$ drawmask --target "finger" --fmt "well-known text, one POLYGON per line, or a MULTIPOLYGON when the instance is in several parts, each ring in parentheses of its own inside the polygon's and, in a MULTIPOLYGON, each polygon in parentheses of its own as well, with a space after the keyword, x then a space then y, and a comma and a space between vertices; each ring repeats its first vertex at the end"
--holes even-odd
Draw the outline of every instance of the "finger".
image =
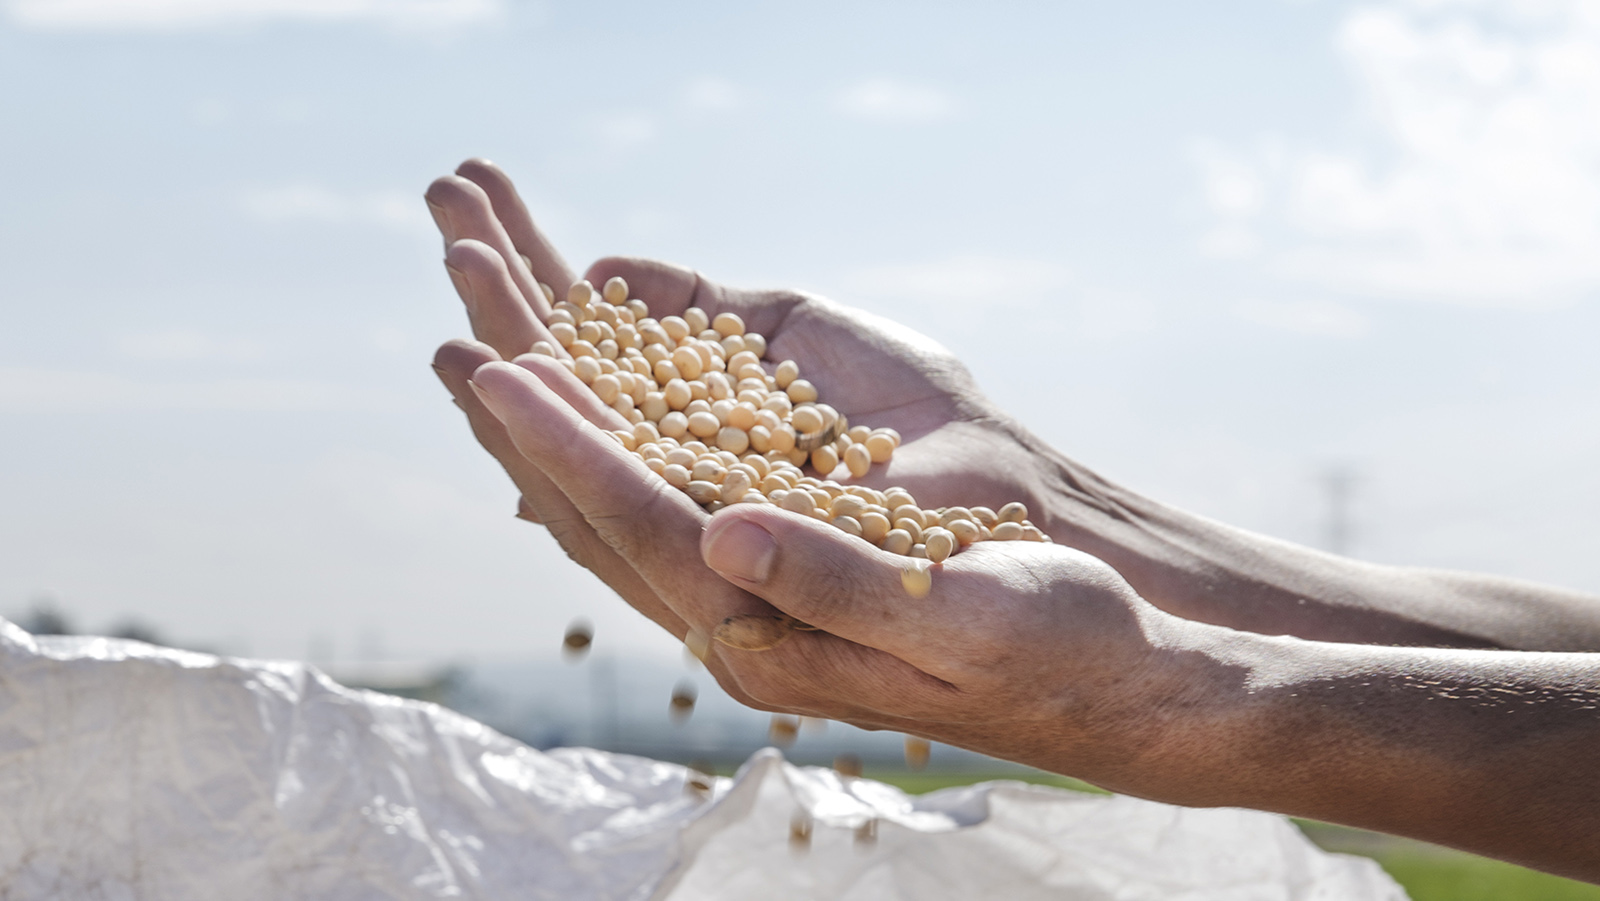
POLYGON ((825 631, 796 633, 777 647, 766 651, 721 650, 729 671, 742 690, 763 705, 813 716, 856 722, 869 722, 885 728, 905 728, 907 723, 949 719, 962 693, 954 686, 885 651, 861 645, 825 631))
POLYGON ((635 570, 590 529, 582 516, 555 484, 516 448, 500 421, 486 409, 468 384, 471 375, 479 366, 497 359, 491 348, 474 342, 453 341, 443 345, 435 355, 434 369, 468 418, 476 439, 500 462, 521 493, 519 512, 525 509, 546 525, 571 558, 597 574, 622 597, 626 602, 680 638, 687 634, 687 625, 660 600, 635 570))
POLYGON ((512 240, 495 214, 491 201, 480 186, 455 174, 436 179, 425 192, 425 198, 447 245, 463 240, 474 240, 486 244, 502 257, 519 296, 539 320, 547 318, 551 308, 535 276, 523 261, 512 240))
POLYGON ((586 420, 597 427, 607 431, 620 430, 632 431, 632 424, 615 409, 604 404, 595 392, 558 361, 550 357, 536 354, 525 354, 512 361, 535 374, 563 400, 586 420))
POLYGON ((451 244, 446 252, 446 265, 457 291, 466 306, 474 335, 495 349, 502 358, 509 359, 528 351, 536 341, 546 341, 558 353, 565 353, 560 344, 522 299, 503 258, 488 245, 473 239, 462 239, 451 244))
POLYGON ((769 506, 739 504, 717 511, 703 533, 700 549, 706 564, 729 582, 760 597, 788 615, 852 642, 889 653, 936 673, 971 628, 961 621, 960 589, 971 590, 965 553, 940 564, 892 554, 820 521, 769 506), (956 593, 947 584, 958 581, 956 593))
POLYGON ((556 289, 557 299, 564 299, 563 289, 575 282, 574 271, 537 226, 510 179, 499 167, 485 159, 475 158, 463 162, 456 170, 458 176, 464 177, 480 187, 490 202, 495 218, 500 222, 516 250, 527 257, 534 277, 556 289))
POLYGON ((702 564, 698 551, 700 529, 707 517, 697 504, 654 474, 612 437, 591 424, 531 372, 514 364, 488 363, 473 374, 472 383, 492 413, 503 422, 515 446, 557 485, 607 545, 628 561, 676 614, 704 633, 729 614, 770 610, 765 604, 719 579, 702 564))

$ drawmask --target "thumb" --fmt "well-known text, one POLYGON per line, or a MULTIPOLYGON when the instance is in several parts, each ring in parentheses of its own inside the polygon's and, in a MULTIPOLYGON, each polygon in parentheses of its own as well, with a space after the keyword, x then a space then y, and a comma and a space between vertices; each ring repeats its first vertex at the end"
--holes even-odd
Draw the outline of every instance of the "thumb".
POLYGON ((764 599, 786 615, 843 638, 911 660, 931 644, 937 645, 950 622, 949 579, 960 577, 956 560, 933 566, 927 560, 891 554, 815 519, 765 505, 736 504, 719 510, 706 525, 699 545, 705 563, 729 582, 764 599))

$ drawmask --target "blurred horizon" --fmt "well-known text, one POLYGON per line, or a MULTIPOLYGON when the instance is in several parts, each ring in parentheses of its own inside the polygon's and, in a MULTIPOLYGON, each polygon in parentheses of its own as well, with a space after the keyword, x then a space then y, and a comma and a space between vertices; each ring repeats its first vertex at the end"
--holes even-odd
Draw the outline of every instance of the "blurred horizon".
POLYGON ((1204 5, 826 3, 799 10, 746 4, 528 3, 495 0, 0 0, 0 497, 0 616, 23 619, 46 598, 82 632, 138 625, 179 643, 242 655, 342 661, 556 659, 566 623, 585 615, 608 652, 670 667, 680 649, 514 514, 515 491, 475 444, 427 366, 435 345, 466 330, 420 192, 468 156, 502 163, 574 266, 611 253, 666 257, 732 283, 809 289, 911 325, 957 352, 993 398, 1061 451, 1153 498, 1256 531, 1378 562, 1478 570, 1599 592, 1600 424, 1600 307, 1600 12, 1578 0, 1236 0, 1204 5))

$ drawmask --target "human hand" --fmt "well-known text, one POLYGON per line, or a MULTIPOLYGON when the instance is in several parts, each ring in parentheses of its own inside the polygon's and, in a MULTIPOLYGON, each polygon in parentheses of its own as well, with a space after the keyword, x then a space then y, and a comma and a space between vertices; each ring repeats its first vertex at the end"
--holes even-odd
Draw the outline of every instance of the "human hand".
MULTIPOLYGON (((647 261, 611 259, 597 262, 587 275, 594 285, 620 274, 659 319, 697 305, 713 315, 726 310, 740 314, 750 329, 767 335, 769 368, 781 359, 794 359, 827 400, 858 424, 896 428, 904 440, 891 462, 874 467, 861 482, 878 488, 894 484, 912 491, 924 506, 985 505, 997 508, 1017 499, 1043 509, 1039 456, 1026 433, 979 394, 966 370, 947 352, 922 336, 884 320, 799 293, 739 291, 717 286, 686 269, 647 261)), ((453 342, 440 349, 435 365, 481 441, 502 463, 522 490, 521 516, 546 523, 567 550, 623 593, 636 576, 626 562, 607 552, 544 477, 512 447, 499 423, 485 414, 466 386, 471 372, 484 362, 514 357, 542 338, 559 348, 541 323, 550 308, 537 284, 553 285, 561 297, 575 276, 532 222, 505 175, 488 163, 468 161, 457 174, 434 182, 427 197, 448 245, 446 263, 467 307, 477 343, 453 342)), ((565 396, 591 403, 581 383, 557 380, 565 396)), ((609 428, 628 428, 619 415, 600 407, 595 421, 609 428)))
POLYGON ((683 493, 669 486, 605 433, 604 407, 564 388, 567 371, 548 357, 528 355, 514 363, 488 362, 472 374, 472 389, 488 413, 504 424, 514 448, 549 478, 606 547, 628 562, 659 608, 657 620, 680 636, 705 635, 729 617, 780 611, 810 623, 820 630, 797 632, 769 650, 752 652, 713 643, 704 659, 729 694, 759 709, 842 720, 868 729, 893 729, 1066 772, 1121 789, 1149 793, 1156 787, 1148 774, 1124 769, 1167 739, 1172 711, 1197 707, 1182 699, 1204 687, 1181 670, 1184 623, 1149 606, 1102 562, 1058 545, 1030 542, 982 542, 938 565, 894 555, 813 519, 768 506, 732 505, 709 517, 683 493), (901 585, 906 566, 930 573, 931 591, 912 598, 901 585))

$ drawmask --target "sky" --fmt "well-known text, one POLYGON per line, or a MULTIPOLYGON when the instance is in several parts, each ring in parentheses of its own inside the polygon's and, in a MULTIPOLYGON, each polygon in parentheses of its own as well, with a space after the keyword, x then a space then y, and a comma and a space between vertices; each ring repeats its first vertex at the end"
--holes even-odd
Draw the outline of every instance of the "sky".
POLYGON ((1219 0, 1213 3, 529 3, 516 0, 0 0, 0 582, 0 615, 18 615, 46 597, 90 631, 135 618, 180 641, 256 656, 329 659, 553 657, 569 619, 594 620, 598 644, 665 662, 678 648, 513 514, 516 494, 471 438, 427 365, 434 346, 466 331, 420 193, 469 155, 499 161, 571 261, 620 252, 672 259, 734 284, 805 288, 909 323, 957 352, 995 400, 1068 455, 1159 500, 1295 542, 1326 543, 1328 473, 1351 473, 1349 552, 1374 561, 1486 571, 1600 592, 1600 120, 1600 9, 1580 0, 1219 0))

